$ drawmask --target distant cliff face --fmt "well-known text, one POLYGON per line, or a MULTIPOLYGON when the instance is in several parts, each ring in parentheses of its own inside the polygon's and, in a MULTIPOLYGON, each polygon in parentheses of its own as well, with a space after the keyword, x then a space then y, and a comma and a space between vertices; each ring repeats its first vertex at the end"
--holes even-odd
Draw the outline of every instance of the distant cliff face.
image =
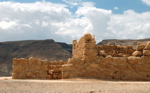
POLYGON ((60 46, 69 52, 72 53, 72 44, 68 44, 61 42, 57 42, 59 45, 62 45, 60 46))
POLYGON ((7 42, 1 42, 0 45, 0 76, 2 76, 11 75, 12 67, 12 58, 27 58, 31 57, 43 59, 46 59, 50 61, 54 61, 57 60, 55 61, 61 60, 66 61, 71 57, 71 53, 64 49, 61 45, 57 43, 53 40, 49 39, 51 40, 37 40, 23 41, 7 42))
POLYGON ((131 47, 135 48, 138 42, 147 43, 147 41, 150 41, 150 39, 144 39, 134 40, 130 39, 122 40, 113 39, 109 39, 107 40, 103 40, 103 41, 98 43, 98 45, 120 45, 133 46, 131 47))

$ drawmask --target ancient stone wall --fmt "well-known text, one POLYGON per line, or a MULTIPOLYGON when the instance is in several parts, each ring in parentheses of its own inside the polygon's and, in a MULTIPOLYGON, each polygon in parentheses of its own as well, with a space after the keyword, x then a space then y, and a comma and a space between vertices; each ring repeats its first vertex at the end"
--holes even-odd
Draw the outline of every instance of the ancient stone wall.
POLYGON ((18 59, 14 58, 13 61, 13 69, 12 78, 15 79, 61 79, 62 77, 62 65, 65 63, 62 61, 56 61, 50 62, 46 60, 43 60, 30 57, 29 59, 23 59, 25 58, 18 59))
POLYGON ((104 79, 113 80, 150 80, 150 69, 149 71, 150 65, 150 57, 144 56, 142 57, 108 57, 104 58, 102 57, 100 58, 96 61, 91 63, 89 62, 82 62, 82 60, 78 59, 73 59, 72 64, 69 64, 63 65, 63 78, 72 78, 77 77, 94 78, 104 79), (77 66, 76 63, 77 63, 81 64, 77 66))
POLYGON ((96 45, 95 37, 88 33, 86 33, 79 41, 75 40, 73 40, 72 58, 68 58, 68 62, 64 63, 63 61, 55 62, 50 62, 46 60, 37 59, 33 58, 26 59, 20 58, 22 59, 13 59, 13 74, 12 74, 14 79, 22 79, 26 78, 41 79, 57 79, 64 78, 62 79, 71 78, 81 77, 88 78, 93 78, 113 80, 150 80, 150 41, 146 44, 138 43, 138 44, 135 50, 130 46, 110 45, 96 45))
POLYGON ((93 36, 90 34, 86 34, 82 37, 81 38, 78 42, 75 40, 73 40, 73 47, 72 52, 73 50, 72 57, 73 58, 78 58, 85 59, 85 58, 90 61, 96 60, 95 59, 96 54, 97 56, 97 52, 95 46, 96 41, 95 40, 95 36, 93 36))
MULTIPOLYGON (((70 58, 68 61, 68 63, 62 66, 63 72, 63 78, 73 78, 78 77, 91 78, 95 78, 113 80, 150 80, 150 69, 149 71, 150 65, 150 42, 147 43, 147 45, 143 45, 141 44, 137 45, 137 48, 142 47, 142 49, 136 49, 136 51, 140 51, 142 53, 140 56, 134 55, 134 49, 130 46, 125 46, 107 45, 101 46, 93 45, 95 44, 90 41, 94 41, 92 38, 88 40, 85 39, 85 38, 87 34, 85 34, 78 42, 81 40, 85 42, 79 43, 81 44, 77 46, 83 46, 81 51, 79 52, 83 52, 83 56, 81 53, 79 57, 78 56, 70 58), (133 57, 132 55, 133 52, 133 57)), ((73 55, 78 55, 78 54, 74 48, 73 51, 73 55)), ((89 33, 88 36, 90 35, 89 33)))
POLYGON ((129 46, 117 45, 97 45, 96 48, 98 52, 99 50, 99 55, 103 55, 104 57, 108 55, 111 55, 113 57, 124 57, 127 56, 125 57, 132 56, 132 53, 136 50, 131 47, 133 46, 129 46))

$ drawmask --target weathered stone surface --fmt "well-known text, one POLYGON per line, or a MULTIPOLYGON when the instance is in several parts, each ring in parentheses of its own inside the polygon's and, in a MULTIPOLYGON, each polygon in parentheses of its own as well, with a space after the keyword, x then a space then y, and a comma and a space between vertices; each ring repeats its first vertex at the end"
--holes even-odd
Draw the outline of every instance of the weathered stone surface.
POLYGON ((136 51, 142 51, 144 49, 145 45, 146 44, 138 43, 136 47, 136 51))
POLYGON ((27 78, 32 79, 36 78, 34 74, 32 72, 28 72, 26 75, 27 78))
POLYGON ((150 56, 150 50, 143 50, 143 55, 146 56, 150 56))
POLYGON ((13 69, 12 78, 17 79, 27 79, 25 78, 30 79, 60 79, 62 75, 61 76, 62 72, 62 66, 64 63, 62 60, 58 61, 54 61, 50 62, 46 60, 37 59, 32 57, 28 58, 30 59, 23 59, 25 58, 18 59, 14 58, 13 61, 13 69), (57 78, 56 76, 57 74, 57 78))
POLYGON ((84 35, 84 39, 87 41, 91 40, 92 38, 91 34, 89 33, 85 33, 84 35))
MULTIPOLYGON (((138 44, 136 49, 137 51, 130 46, 114 45, 94 45, 94 43, 92 43, 92 40, 87 42, 86 40, 85 42, 83 36, 78 42, 76 41, 77 42, 73 45, 77 48, 73 49, 73 57, 68 60, 68 63, 73 65, 71 66, 73 67, 69 66, 65 68, 64 67, 63 76, 64 74, 63 78, 80 77, 97 78, 104 79, 127 80, 149 80, 150 78, 146 77, 149 73, 145 73, 148 72, 149 65, 145 65, 148 64, 148 61, 147 61, 149 58, 145 56, 143 56, 144 51, 143 50, 145 45, 143 44, 138 44), (80 59, 83 59, 84 61, 81 65, 80 63, 80 59), (75 70, 70 70, 73 68, 75 70), (144 69, 141 68, 144 67, 144 69)), ((147 54, 145 55, 150 55, 148 54, 147 54)))
POLYGON ((150 50, 150 41, 148 42, 147 43, 144 49, 146 50, 150 50))
POLYGON ((136 51, 131 54, 136 57, 144 55, 143 54, 143 52, 141 51, 136 51))

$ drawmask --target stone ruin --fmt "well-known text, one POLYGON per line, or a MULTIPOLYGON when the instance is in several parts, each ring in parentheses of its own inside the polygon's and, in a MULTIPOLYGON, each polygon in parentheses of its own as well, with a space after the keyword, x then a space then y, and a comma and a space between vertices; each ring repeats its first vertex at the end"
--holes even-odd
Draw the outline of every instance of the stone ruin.
POLYGON ((25 59, 24 58, 18 59, 14 58, 13 61, 13 69, 12 78, 15 79, 57 79, 78 78, 92 78, 108 80, 150 80, 150 41, 146 44, 138 43, 136 49, 133 49, 132 46, 114 45, 96 45, 95 37, 88 33, 86 33, 79 41, 75 40, 73 40, 72 58, 69 58, 67 62, 60 61, 56 62, 50 62, 46 60, 37 59, 33 58, 25 59))
POLYGON ((61 79, 62 77, 62 65, 66 63, 61 60, 59 61, 54 61, 52 62, 45 60, 38 59, 31 57, 28 59, 23 59, 25 58, 18 59, 14 58, 13 61, 13 69, 12 78, 15 79, 61 79))

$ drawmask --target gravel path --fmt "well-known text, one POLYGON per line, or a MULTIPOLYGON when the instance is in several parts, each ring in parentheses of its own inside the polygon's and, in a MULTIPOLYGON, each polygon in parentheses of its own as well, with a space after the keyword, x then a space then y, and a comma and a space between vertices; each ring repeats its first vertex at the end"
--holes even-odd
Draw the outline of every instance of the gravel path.
POLYGON ((90 79, 77 79, 59 80, 12 80, 11 78, 5 77, 0 77, 0 93, 150 93, 150 82, 139 82, 115 81, 106 81, 90 79))

